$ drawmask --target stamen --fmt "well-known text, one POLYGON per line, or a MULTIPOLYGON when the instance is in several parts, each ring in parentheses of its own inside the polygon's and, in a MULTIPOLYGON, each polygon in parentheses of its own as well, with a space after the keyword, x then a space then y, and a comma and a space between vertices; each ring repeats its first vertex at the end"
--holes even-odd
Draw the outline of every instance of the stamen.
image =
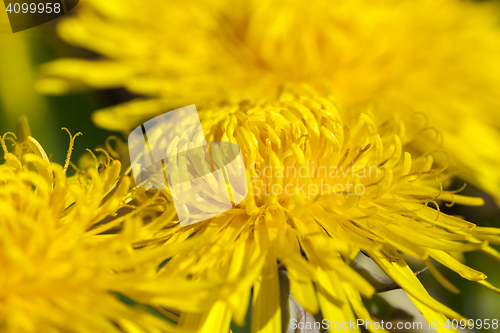
POLYGON ((92 151, 92 150, 87 148, 86 150, 91 154, 95 162, 95 168, 97 172, 100 164, 96 156, 92 151))
POLYGON ((62 130, 64 130, 69 134, 70 138, 70 142, 63 170, 65 174, 67 170, 68 169, 72 151, 74 147, 74 142, 76 137, 80 135, 84 135, 80 132, 76 133, 73 137, 70 132, 66 127, 62 127, 62 130))
MULTIPOLYGON (((454 194, 458 193, 462 191, 466 188, 467 184, 465 182, 459 189, 455 190, 443 191, 443 193, 448 194, 454 194)), ((454 196, 452 196, 452 201, 448 203, 445 203, 445 206, 448 207, 453 207, 455 203, 454 196)))
MULTIPOLYGON (((4 157, 8 152, 8 150, 5 141, 6 139, 10 139, 5 137, 10 134, 17 140, 17 138, 15 134, 11 132, 6 132, 0 139, 0 143, 2 147, 4 152, 4 157)), ((14 143, 16 142, 12 140, 12 138, 10 138, 12 142, 13 141, 14 143)))
POLYGON ((97 148, 94 150, 104 153, 107 159, 107 166, 109 166, 113 160, 113 158, 111 158, 110 154, 105 150, 101 148, 97 148))
POLYGON ((442 148, 444 142, 442 132, 437 129, 438 128, 432 127, 425 127, 420 131, 416 134, 424 133, 422 132, 428 131, 435 132, 435 138, 433 138, 433 142, 434 141, 438 144, 436 149, 442 148))
POLYGON ((2 147, 4 152, 4 156, 8 154, 8 150, 4 140, 3 138, 0 138, 0 143, 2 147))
POLYGON ((461 192, 467 187, 467 183, 464 183, 459 189, 455 190, 448 191, 444 191, 443 193, 450 194, 455 194, 459 192, 461 192))
POLYGON ((83 173, 84 172, 80 170, 74 163, 70 161, 69 164, 75 171, 76 172, 79 174, 83 173))
POLYGON ((116 136, 109 136, 105 141, 105 145, 107 150, 114 158, 119 159, 120 155, 113 149, 110 142, 112 140, 117 141, 120 139, 116 136))
POLYGON ((337 166, 337 169, 341 167, 344 162, 349 154, 350 150, 349 148, 348 148, 342 158, 339 162, 337 166))
POLYGON ((358 159, 362 156, 363 153, 366 152, 371 146, 371 144, 372 143, 368 144, 362 149, 361 148, 357 156, 351 161, 351 165, 354 165, 358 159))
MULTIPOLYGON (((435 206, 437 211, 437 215, 435 219, 432 224, 431 228, 435 226, 435 222, 439 219, 440 213, 440 209, 439 205, 436 201, 432 200, 430 200, 429 203, 433 203, 435 206)), ((441 189, 442 191, 442 187, 441 185, 441 189)))

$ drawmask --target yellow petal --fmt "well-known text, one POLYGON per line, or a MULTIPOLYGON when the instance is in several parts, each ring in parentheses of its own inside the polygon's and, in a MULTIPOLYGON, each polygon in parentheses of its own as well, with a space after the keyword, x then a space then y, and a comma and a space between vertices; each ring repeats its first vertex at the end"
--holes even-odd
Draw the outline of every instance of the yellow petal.
POLYGON ((266 256, 266 261, 262 271, 262 275, 257 280, 254 285, 254 291, 252 311, 251 332, 254 333, 272 333, 281 332, 281 318, 280 295, 280 288, 276 260, 272 254, 269 252, 266 256))

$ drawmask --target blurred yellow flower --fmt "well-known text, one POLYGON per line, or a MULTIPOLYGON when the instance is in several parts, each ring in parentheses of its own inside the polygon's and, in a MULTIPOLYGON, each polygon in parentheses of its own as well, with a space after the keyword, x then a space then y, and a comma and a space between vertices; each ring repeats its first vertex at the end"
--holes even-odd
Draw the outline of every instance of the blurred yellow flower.
POLYGON ((145 217, 158 210, 158 201, 156 197, 144 198, 144 193, 130 188, 129 177, 119 177, 120 161, 101 160, 97 166, 86 171, 79 170, 75 176, 66 177, 74 136, 72 139, 65 166, 51 163, 42 146, 21 127, 19 142, 11 132, 0 137, 4 161, 0 168, 0 332, 12 333, 35 332, 154 332, 175 331, 175 326, 160 315, 171 316, 161 307, 173 305, 177 310, 198 308, 201 301, 194 296, 203 296, 199 286, 193 286, 176 278, 168 279, 169 284, 155 280, 156 269, 159 263, 157 250, 137 245, 147 233, 148 227, 143 227, 145 217), (128 306, 119 299, 124 296, 148 305, 128 306), (186 289, 193 293, 193 298, 186 297, 186 289), (14 142, 11 153, 6 145, 14 142), (178 303, 180 296, 184 301, 178 303))
MULTIPOLYGON (((482 205, 482 199, 462 196, 442 189, 451 176, 447 171, 433 166, 433 156, 439 153, 436 148, 427 155, 406 153, 403 147, 415 141, 428 130, 422 122, 408 125, 394 118, 388 121, 367 108, 357 112, 343 108, 333 97, 323 97, 309 88, 284 87, 277 99, 214 103, 200 107, 199 114, 208 142, 233 142, 240 146, 246 165, 249 194, 240 205, 210 220, 184 227, 174 234, 167 236, 164 246, 174 246, 188 239, 195 242, 193 247, 176 253, 161 270, 159 277, 168 272, 200 282, 224 283, 214 307, 204 312, 191 311, 181 314, 180 322, 185 328, 201 332, 227 332, 231 318, 236 324, 243 325, 252 287, 252 332, 282 332, 282 323, 278 266, 286 266, 293 296, 308 312, 316 313, 320 310, 323 317, 340 323, 358 318, 374 323, 360 296, 371 297, 376 289, 348 264, 361 251, 369 255, 405 292, 428 320, 445 322, 446 317, 461 319, 459 314, 436 301, 428 294, 405 261, 401 253, 408 254, 425 262, 439 281, 450 290, 457 291, 433 266, 430 257, 470 280, 477 281, 490 289, 497 290, 485 281, 485 275, 462 264, 451 254, 479 250, 500 259, 500 255, 488 243, 500 244, 499 229, 478 227, 457 217, 449 216, 427 206, 439 200, 468 205, 482 205)), ((184 151, 183 143, 171 143, 168 150, 184 151)), ((168 190, 160 190, 168 198, 168 190)))
MULTIPOLYGON (((500 31, 498 23, 500 8, 495 4, 454 0, 394 1, 390 0, 374 1, 361 0, 317 1, 298 0, 278 1, 256 0, 240 2, 221 0, 183 1, 178 0, 147 4, 135 1, 112 1, 89 0, 82 3, 77 15, 61 22, 59 29, 61 36, 70 43, 90 49, 102 55, 102 60, 62 59, 44 66, 45 78, 37 84, 42 91, 58 93, 85 86, 104 88, 122 86, 134 93, 152 96, 153 100, 139 100, 94 113, 94 121, 100 126, 111 129, 129 129, 141 121, 179 106, 203 102, 215 97, 269 97, 276 87, 286 82, 305 82, 318 86, 329 85, 338 98, 350 105, 368 105, 374 103, 391 112, 424 112, 445 137, 445 147, 466 169, 465 178, 500 198, 500 175, 496 170, 500 160, 496 149, 500 144, 500 31)), ((416 144, 424 148, 427 141, 416 144)))

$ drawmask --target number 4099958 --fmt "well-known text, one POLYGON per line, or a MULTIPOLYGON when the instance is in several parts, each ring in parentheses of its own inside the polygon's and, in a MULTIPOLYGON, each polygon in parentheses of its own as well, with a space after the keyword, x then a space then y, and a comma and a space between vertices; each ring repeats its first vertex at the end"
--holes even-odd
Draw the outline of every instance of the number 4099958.
POLYGON ((6 9, 7 12, 12 13, 48 13, 46 14, 55 13, 60 13, 62 9, 61 9, 61 3, 26 3, 9 3, 6 9))
POLYGON ((489 329, 491 328, 495 330, 499 328, 499 319, 468 319, 470 320, 461 319, 460 321, 456 319, 450 320, 448 319, 443 327, 456 329, 460 328, 463 329, 467 328, 472 329, 489 329))

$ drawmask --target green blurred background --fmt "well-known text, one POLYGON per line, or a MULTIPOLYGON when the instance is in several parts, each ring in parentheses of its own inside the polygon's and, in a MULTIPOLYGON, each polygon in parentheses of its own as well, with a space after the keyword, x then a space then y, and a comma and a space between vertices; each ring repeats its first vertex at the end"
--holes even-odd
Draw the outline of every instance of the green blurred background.
POLYGON ((69 140, 68 134, 60 129, 65 126, 73 133, 82 132, 83 136, 77 138, 73 157, 77 157, 84 153, 86 148, 93 148, 104 143, 105 139, 110 135, 120 133, 114 133, 97 128, 90 119, 90 115, 94 110, 114 104, 127 98, 125 92, 119 89, 104 91, 91 91, 60 96, 41 95, 35 90, 34 83, 36 79, 39 65, 57 58, 73 56, 90 58, 95 56, 85 50, 69 46, 59 39, 55 31, 55 21, 14 34, 7 25, 5 11, 0 16, 0 133, 10 131, 15 132, 16 125, 21 115, 27 115, 33 136, 39 141, 49 155, 53 153, 53 162, 64 163, 69 140))

